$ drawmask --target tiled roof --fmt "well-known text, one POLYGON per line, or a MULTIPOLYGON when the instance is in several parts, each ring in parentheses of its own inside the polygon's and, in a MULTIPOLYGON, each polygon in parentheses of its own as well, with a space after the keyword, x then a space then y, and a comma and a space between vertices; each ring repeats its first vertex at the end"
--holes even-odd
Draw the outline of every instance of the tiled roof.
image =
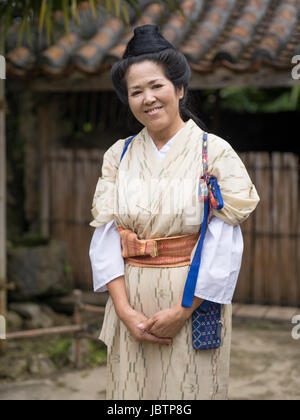
POLYGON ((79 15, 80 27, 71 21, 69 37, 63 33, 62 16, 58 12, 56 18, 56 42, 51 45, 47 44, 45 34, 41 37, 37 37, 37 27, 31 30, 32 45, 24 38, 22 46, 16 47, 17 33, 15 26, 10 29, 7 44, 8 75, 12 77, 33 78, 44 74, 54 77, 64 77, 75 70, 90 74, 98 74, 108 70, 114 61, 121 59, 128 41, 133 35, 134 27, 145 24, 158 24, 164 37, 186 56, 193 70, 202 73, 206 73, 223 66, 237 72, 255 72, 262 64, 278 69, 291 69, 291 57, 300 53, 300 0, 180 0, 181 6, 188 19, 184 19, 178 12, 171 12, 162 4, 144 0, 140 0, 141 17, 130 11, 130 26, 123 24, 121 20, 111 17, 99 6, 100 13, 97 19, 94 18, 87 4, 82 6, 79 15))

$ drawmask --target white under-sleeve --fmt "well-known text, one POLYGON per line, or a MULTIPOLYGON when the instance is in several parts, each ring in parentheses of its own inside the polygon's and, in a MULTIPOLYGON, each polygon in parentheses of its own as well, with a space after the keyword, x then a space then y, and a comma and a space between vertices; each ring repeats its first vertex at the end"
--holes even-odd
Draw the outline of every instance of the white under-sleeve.
POLYGON ((105 292, 108 290, 106 285, 112 280, 123 275, 124 275, 124 260, 122 256, 120 237, 119 233, 115 225, 114 220, 95 229, 91 242, 89 254, 92 268, 94 292, 105 292))
POLYGON ((232 300, 241 266, 243 250, 243 239, 240 225, 232 226, 218 218, 213 216, 207 227, 203 244, 201 260, 195 292, 195 296, 207 300, 223 304, 230 304, 232 300))

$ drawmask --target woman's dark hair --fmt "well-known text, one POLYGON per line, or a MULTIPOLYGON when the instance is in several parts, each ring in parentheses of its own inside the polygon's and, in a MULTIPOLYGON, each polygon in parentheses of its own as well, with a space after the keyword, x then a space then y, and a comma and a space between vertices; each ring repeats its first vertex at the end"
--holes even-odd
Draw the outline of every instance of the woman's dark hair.
POLYGON ((132 64, 139 63, 143 61, 148 60, 162 66, 166 78, 172 82, 176 90, 180 88, 183 84, 184 88, 184 96, 179 102, 179 110, 181 118, 185 121, 192 119, 199 127, 205 131, 209 131, 202 120, 195 115, 191 109, 191 97, 188 89, 188 85, 191 75, 191 69, 185 56, 180 52, 175 49, 168 48, 159 52, 149 53, 127 58, 117 62, 111 67, 111 78, 118 97, 123 104, 129 107, 128 98, 128 92, 125 77, 127 71, 132 64))

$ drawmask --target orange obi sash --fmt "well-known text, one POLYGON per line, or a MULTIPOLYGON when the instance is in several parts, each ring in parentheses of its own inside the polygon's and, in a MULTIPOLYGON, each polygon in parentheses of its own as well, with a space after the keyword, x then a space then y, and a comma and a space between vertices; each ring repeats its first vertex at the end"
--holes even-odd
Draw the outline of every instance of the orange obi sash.
POLYGON ((118 229, 121 239, 122 255, 126 263, 130 265, 142 267, 177 267, 190 265, 190 257, 194 247, 199 239, 200 233, 169 237, 142 240, 138 238, 136 233, 119 225, 118 229))

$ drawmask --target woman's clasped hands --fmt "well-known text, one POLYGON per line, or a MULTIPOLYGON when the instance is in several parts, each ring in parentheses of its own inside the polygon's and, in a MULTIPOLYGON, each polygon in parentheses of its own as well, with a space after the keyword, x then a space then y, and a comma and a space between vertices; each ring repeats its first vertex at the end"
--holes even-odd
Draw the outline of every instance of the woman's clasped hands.
POLYGON ((168 336, 159 336, 152 333, 141 327, 141 325, 146 325, 149 320, 145 315, 138 311, 130 307, 126 311, 123 315, 121 319, 127 328, 130 334, 136 341, 141 342, 145 341, 146 342, 150 342, 159 344, 163 345, 167 345, 172 344, 172 338, 168 336))
POLYGON ((150 318, 146 318, 140 322, 137 326, 139 330, 142 334, 141 339, 145 338, 148 342, 149 336, 154 337, 159 340, 169 340, 167 341, 159 342, 159 344, 171 344, 173 339, 181 329, 187 320, 190 315, 188 311, 181 307, 181 305, 177 305, 170 308, 164 309, 156 313, 150 318))
POLYGON ((176 305, 169 308, 163 309, 157 312, 150 318, 132 307, 129 302, 127 297, 125 285, 124 276, 120 276, 109 283, 108 288, 114 304, 117 314, 119 318, 127 328, 131 336, 138 342, 150 342, 164 345, 168 345, 172 344, 174 338, 179 332, 185 323, 191 316, 193 312, 201 303, 202 299, 194 297, 193 305, 189 308, 181 306, 182 299, 182 295, 176 305))
POLYGON ((148 334, 161 338, 168 338, 172 340, 179 332, 185 323, 191 316, 193 312, 203 301, 202 299, 195 297, 193 303, 193 304, 190 308, 182 307, 181 302, 181 298, 176 305, 170 308, 164 309, 156 313, 150 318, 138 324, 138 327, 145 335, 148 334))

